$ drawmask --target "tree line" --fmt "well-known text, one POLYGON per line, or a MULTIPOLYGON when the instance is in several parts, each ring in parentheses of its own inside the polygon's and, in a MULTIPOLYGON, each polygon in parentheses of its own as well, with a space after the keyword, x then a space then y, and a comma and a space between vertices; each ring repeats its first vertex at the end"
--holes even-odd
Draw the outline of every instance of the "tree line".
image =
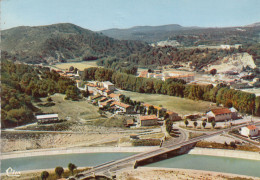
POLYGON ((248 113, 258 115, 260 115, 260 99, 253 94, 245 92, 238 90, 230 89, 230 87, 224 84, 220 84, 214 87, 213 85, 202 85, 186 84, 185 81, 177 79, 169 79, 165 81, 160 80, 151 78, 147 78, 137 77, 133 75, 114 71, 115 70, 102 68, 93 67, 84 70, 83 79, 84 80, 110 81, 115 84, 115 86, 121 89, 131 91, 142 93, 161 94, 180 97, 195 100, 199 100, 210 101, 218 104, 222 104, 226 107, 234 107, 239 111, 243 113, 248 113))

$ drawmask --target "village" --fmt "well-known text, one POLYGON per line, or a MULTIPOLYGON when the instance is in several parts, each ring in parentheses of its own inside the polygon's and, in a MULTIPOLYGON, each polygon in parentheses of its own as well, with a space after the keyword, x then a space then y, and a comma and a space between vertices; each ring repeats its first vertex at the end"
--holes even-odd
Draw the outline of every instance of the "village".
MULTIPOLYGON (((212 125, 212 129, 225 129, 237 125, 249 123, 254 120, 248 116, 239 113, 234 107, 228 108, 223 107, 211 108, 207 112, 203 113, 181 115, 171 110, 164 107, 133 100, 126 96, 120 93, 120 89, 117 89, 114 84, 108 81, 101 82, 97 81, 92 81, 84 82, 80 79, 79 70, 75 73, 72 71, 67 71, 55 70, 63 76, 67 76, 76 81, 77 87, 79 90, 88 92, 88 97, 86 97, 86 101, 93 105, 98 107, 100 113, 108 117, 123 116, 127 119, 124 123, 124 127, 132 129, 136 128, 155 127, 161 126, 165 129, 167 121, 173 122, 173 127, 170 129, 179 128, 189 132, 189 128, 194 131, 203 132, 203 131, 207 132, 212 125)), ((147 71, 141 71, 138 77, 156 78, 161 77, 165 80, 169 78, 175 78, 184 80, 188 83, 194 82, 194 75, 190 74, 183 75, 179 73, 170 72, 166 73, 160 73, 160 71, 154 71, 152 74, 147 71)), ((236 136, 241 137, 241 141, 247 141, 259 144, 260 138, 259 128, 253 125, 249 125, 240 129, 239 132, 236 132, 236 136)), ((44 121, 51 122, 59 119, 58 114, 40 115, 36 117, 38 122, 44 123, 44 121)))

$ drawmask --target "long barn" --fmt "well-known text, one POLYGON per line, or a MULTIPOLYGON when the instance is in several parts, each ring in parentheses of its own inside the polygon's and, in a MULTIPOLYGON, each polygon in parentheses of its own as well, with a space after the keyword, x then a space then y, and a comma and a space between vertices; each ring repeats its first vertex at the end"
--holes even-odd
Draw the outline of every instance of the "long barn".
POLYGON ((38 123, 43 123, 54 122, 59 120, 58 115, 59 114, 46 114, 42 115, 36 115, 36 120, 37 118, 38 123))

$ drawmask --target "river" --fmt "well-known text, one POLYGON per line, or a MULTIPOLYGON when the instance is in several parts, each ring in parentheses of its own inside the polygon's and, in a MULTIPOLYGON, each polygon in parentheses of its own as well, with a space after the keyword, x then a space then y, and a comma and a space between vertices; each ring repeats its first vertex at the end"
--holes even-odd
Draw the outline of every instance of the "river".
MULTIPOLYGON (((161 161, 151 164, 145 166, 148 167, 155 167, 178 168, 189 169, 204 170, 230 173, 260 177, 260 161, 248 160, 244 159, 221 157, 198 155, 185 154, 183 155, 161 161)), ((40 156, 36 156, 19 158, 9 159, 5 159, 1 161, 1 172, 5 172, 8 167, 12 167, 14 170, 19 171, 41 169, 45 169, 54 168, 60 166, 67 167, 68 163, 73 163, 79 167, 89 166, 93 166, 104 163, 109 161, 116 160, 136 154, 137 153, 86 153, 82 154, 74 154, 60 155, 40 156)))

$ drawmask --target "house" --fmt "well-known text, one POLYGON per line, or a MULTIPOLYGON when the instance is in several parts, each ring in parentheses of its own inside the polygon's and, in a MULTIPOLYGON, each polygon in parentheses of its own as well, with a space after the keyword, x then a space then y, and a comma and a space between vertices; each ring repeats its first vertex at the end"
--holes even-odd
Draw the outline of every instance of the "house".
POLYGON ((36 115, 36 120, 37 118, 38 123, 47 123, 54 122, 59 120, 58 115, 59 114, 46 114, 42 115, 36 115))
POLYGON ((223 108, 219 109, 213 109, 209 112, 207 113, 208 119, 208 120, 210 119, 216 121, 216 122, 221 121, 230 120, 231 118, 232 112, 227 108, 223 108))
POLYGON ((113 106, 117 108, 115 109, 119 112, 123 112, 127 114, 133 113, 134 111, 134 107, 130 105, 126 104, 116 101, 112 102, 114 103, 111 103, 110 107, 114 107, 113 106))
POLYGON ((98 102, 98 106, 101 108, 105 108, 104 107, 109 105, 114 102, 113 100, 109 99, 109 100, 101 102, 98 102))
POLYGON ((120 98, 124 95, 120 94, 110 93, 112 94, 108 95, 110 98, 116 101, 120 102, 120 98))
POLYGON ((103 93, 103 95, 107 97, 107 96, 111 94, 113 92, 110 90, 105 90, 103 93))
POLYGON ((230 107, 231 115, 232 120, 238 119, 238 112, 233 106, 231 109, 230 107))
POLYGON ((90 96, 89 95, 88 100, 92 100, 92 101, 101 97, 103 97, 101 95, 97 94, 98 95, 90 96))
POLYGON ((177 113, 171 111, 167 111, 165 112, 169 114, 169 119, 172 121, 178 121, 182 119, 177 113))
POLYGON ((134 126, 135 124, 134 125, 134 120, 132 119, 128 119, 126 125, 126 127, 134 126))
POLYGON ((162 107, 156 106, 153 107, 156 109, 157 109, 157 117, 161 116, 160 115, 160 110, 162 112, 166 112, 168 110, 162 107))
POLYGON ((106 81, 102 83, 104 88, 108 89, 106 90, 114 91, 115 89, 115 88, 114 84, 109 81, 106 81))
POLYGON ((147 78, 148 74, 148 71, 141 71, 138 77, 140 77, 147 78))
POLYGON ((257 127, 254 125, 250 125, 246 127, 242 127, 240 132, 241 134, 241 135, 249 137, 256 136, 258 135, 258 131, 259 131, 257 127))
POLYGON ((139 120, 140 118, 140 125, 143 126, 150 126, 157 125, 157 123, 158 119, 156 115, 143 115, 145 116, 140 116, 139 120))

